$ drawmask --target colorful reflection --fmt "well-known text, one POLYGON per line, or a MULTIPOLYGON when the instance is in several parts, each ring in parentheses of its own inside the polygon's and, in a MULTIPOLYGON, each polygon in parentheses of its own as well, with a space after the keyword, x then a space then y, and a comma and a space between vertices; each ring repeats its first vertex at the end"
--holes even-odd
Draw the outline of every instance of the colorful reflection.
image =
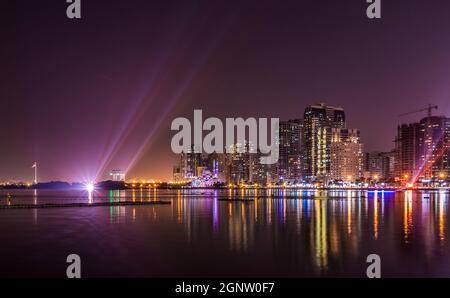
MULTIPOLYGON (((18 193, 10 193, 13 203, 33 202, 52 203, 62 199, 68 202, 101 202, 169 200, 171 205, 133 206, 111 206, 107 207, 18 210, 13 213, 3 212, 2 218, 22 216, 26 219, 12 228, 4 226, 2 232, 9 237, 14 237, 11 231, 32 226, 35 231, 51 230, 51 232, 35 234, 58 239, 67 239, 62 230, 53 228, 66 225, 64 231, 73 231, 70 245, 82 245, 88 236, 90 240, 85 252, 89 253, 93 244, 98 245, 99 254, 112 254, 116 257, 125 255, 139 264, 138 260, 143 260, 143 264, 169 264, 173 270, 185 269, 200 275, 226 273, 232 275, 241 273, 250 276, 339 276, 363 274, 365 269, 364 257, 372 253, 377 253, 390 260, 383 267, 386 276, 425 276, 430 273, 439 276, 450 276, 450 248, 448 222, 448 191, 369 192, 356 190, 304 191, 287 189, 221 190, 191 190, 187 189, 165 190, 150 188, 134 190, 107 191, 97 190, 90 195, 85 191, 74 193, 30 191, 28 196, 18 193)), ((33 242, 44 253, 43 242, 33 242)), ((7 193, 3 193, 3 204, 7 204, 7 193)), ((145 266, 146 270, 152 270, 152 266, 145 266)))
MULTIPOLYGON (((285 245, 288 240, 292 249, 285 252, 291 254, 294 259, 296 254, 310 254, 311 263, 317 274, 327 274, 330 269, 330 264, 336 262, 345 255, 359 256, 361 247, 373 242, 375 246, 386 247, 393 247, 412 244, 412 240, 421 237, 425 239, 432 238, 433 232, 428 226, 415 225, 414 214, 415 210, 422 212, 427 211, 426 207, 429 201, 421 198, 419 194, 412 191, 403 193, 387 192, 336 191, 330 192, 323 191, 310 193, 304 192, 289 192, 285 189, 268 191, 256 190, 249 192, 241 189, 236 191, 228 189, 223 191, 216 190, 212 196, 202 195, 187 196, 178 194, 173 206, 176 210, 176 222, 184 227, 190 241, 201 238, 208 226, 219 242, 226 244, 230 251, 250 252, 258 248, 258 237, 264 237, 264 243, 274 249, 279 245, 285 245), (403 238, 393 237, 399 230, 402 231, 403 238), (302 249, 295 251, 301 247, 308 247, 309 253, 302 249), (205 220, 210 216, 211 225, 205 220), (264 231, 263 236, 258 235, 260 230, 264 231)), ((438 241, 446 240, 447 227, 446 218, 448 193, 442 192, 436 198, 437 202, 436 215, 438 219, 438 241)))

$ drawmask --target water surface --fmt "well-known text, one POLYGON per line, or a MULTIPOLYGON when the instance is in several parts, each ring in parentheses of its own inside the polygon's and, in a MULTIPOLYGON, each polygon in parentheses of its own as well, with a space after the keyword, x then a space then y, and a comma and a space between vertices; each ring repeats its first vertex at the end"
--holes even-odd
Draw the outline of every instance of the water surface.
POLYGON ((375 253, 381 256, 382 275, 386 277, 450 277, 450 252, 448 214, 448 192, 440 191, 398 193, 394 192, 274 190, 270 191, 216 190, 166 190, 144 189, 122 191, 95 191, 91 198, 83 191, 52 191, 40 190, 0 191, 0 204, 5 204, 7 193, 11 194, 13 203, 48 203, 126 200, 170 200, 170 205, 127 206, 109 207, 0 210, 0 276, 41 277, 65 277, 67 255, 77 253, 82 259, 82 277, 365 277, 367 255, 375 253))

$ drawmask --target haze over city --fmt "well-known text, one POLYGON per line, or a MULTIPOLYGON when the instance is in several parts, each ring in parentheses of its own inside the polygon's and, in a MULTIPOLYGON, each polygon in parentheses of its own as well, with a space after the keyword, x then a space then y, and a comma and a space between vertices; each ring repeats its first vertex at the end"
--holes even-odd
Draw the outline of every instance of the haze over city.
POLYGON ((20 22, 10 16, 2 19, 5 25, 1 27, 5 37, 0 57, 2 66, 0 95, 5 111, 0 118, 0 131, 3 141, 0 147, 0 180, 32 181, 32 163, 38 161, 40 180, 80 181, 106 178, 109 169, 124 169, 130 179, 172 179, 172 167, 179 157, 170 150, 170 122, 177 117, 192 117, 194 108, 203 109, 205 117, 276 117, 285 120, 303 117, 303 110, 310 104, 321 102, 345 108, 348 126, 360 129, 362 142, 367 151, 393 149, 397 124, 422 118, 426 113, 401 117, 397 115, 422 108, 430 103, 440 106, 434 114, 450 116, 450 61, 447 56, 450 51, 449 19, 447 13, 450 3, 442 1, 383 2, 383 16, 381 20, 367 22, 365 1, 285 1, 278 3, 267 1, 135 1, 131 6, 127 1, 83 2, 84 17, 77 21, 69 21, 64 15, 65 2, 42 1, 6 3, 3 9, 16 14, 20 22))

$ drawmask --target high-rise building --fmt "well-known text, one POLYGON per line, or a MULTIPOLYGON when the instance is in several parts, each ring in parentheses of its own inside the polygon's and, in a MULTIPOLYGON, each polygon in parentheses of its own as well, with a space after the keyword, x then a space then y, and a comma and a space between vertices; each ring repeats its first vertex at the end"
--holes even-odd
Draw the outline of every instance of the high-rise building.
POLYGON ((217 178, 221 181, 225 183, 226 179, 225 175, 227 163, 227 157, 225 153, 213 153, 209 154, 204 154, 202 159, 203 159, 204 166, 212 173, 213 177, 217 178))
POLYGON ((395 178, 395 160, 396 154, 395 150, 393 150, 389 152, 383 152, 381 153, 382 157, 382 179, 387 182, 394 182, 395 178))
POLYGON ((297 119, 293 120, 285 121, 280 122, 279 127, 279 150, 278 171, 278 175, 280 180, 289 179, 300 179, 301 171, 300 165, 301 159, 301 141, 303 121, 302 119, 297 119))
POLYGON ((383 157, 383 152, 376 151, 374 152, 370 152, 365 154, 364 166, 364 170, 368 173, 368 177, 372 179, 383 179, 383 161, 384 155, 383 157))
POLYGON ((396 141, 396 164, 395 171, 397 179, 407 181, 414 179, 416 181, 423 181, 438 178, 447 178, 450 174, 450 119, 442 116, 428 116, 416 123, 399 125, 396 141))
POLYGON ((330 178, 331 164, 330 153, 331 155, 331 128, 338 128, 342 129, 346 127, 345 113, 343 109, 339 107, 326 106, 325 104, 309 105, 305 110, 304 115, 302 139, 303 139, 303 162, 302 160, 303 173, 305 180, 311 181, 320 180, 324 181, 330 178))
POLYGON ((228 166, 229 168, 228 173, 227 182, 232 184, 237 185, 241 183, 247 183, 250 181, 251 173, 251 155, 255 154, 249 154, 248 145, 244 144, 235 144, 230 147, 232 148, 227 148, 228 166), (245 146, 246 148, 242 149, 241 146, 245 146))
POLYGON ((297 154, 293 155, 289 155, 288 158, 288 169, 287 176, 289 180, 296 182, 300 182, 303 180, 302 177, 302 155, 300 154, 297 154))
POLYGON ((396 145, 396 158, 395 175, 397 180, 409 179, 414 176, 417 168, 418 137, 420 128, 418 123, 412 123, 406 124, 399 125, 397 130, 396 145))
POLYGON ((250 171, 249 178, 249 182, 253 184, 264 185, 270 184, 272 180, 271 173, 271 169, 274 165, 262 164, 260 163, 260 159, 263 155, 259 152, 257 153, 253 153, 249 155, 249 161, 250 165, 249 169, 250 171))
POLYGON ((194 146, 192 146, 192 148, 187 152, 185 152, 181 153, 180 171, 181 173, 182 178, 191 178, 199 175, 198 171, 198 167, 203 166, 202 158, 202 154, 198 153, 195 153, 194 146))
POLYGON ((395 150, 388 152, 378 152, 380 151, 370 152, 365 154, 364 166, 364 170, 366 174, 366 178, 371 180, 386 181, 386 182, 394 179, 395 175, 395 150))
POLYGON ((360 133, 358 129, 335 128, 331 128, 332 134, 330 150, 330 179, 337 181, 343 181, 354 182, 361 178, 363 173, 363 160, 364 156, 363 151, 363 146, 360 141, 360 133))
POLYGON ((417 170, 416 177, 426 179, 438 178, 444 176, 448 176, 450 168, 450 119, 442 116, 431 116, 423 119, 419 122, 419 126, 417 160, 417 170))

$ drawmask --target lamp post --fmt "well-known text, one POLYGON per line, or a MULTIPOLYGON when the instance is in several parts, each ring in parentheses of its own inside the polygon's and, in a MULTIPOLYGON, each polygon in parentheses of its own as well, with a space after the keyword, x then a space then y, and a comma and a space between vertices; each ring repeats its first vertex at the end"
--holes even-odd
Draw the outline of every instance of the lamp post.
POLYGON ((37 162, 33 162, 35 163, 32 165, 32 168, 34 168, 34 184, 36 185, 38 183, 37 176, 37 162))

